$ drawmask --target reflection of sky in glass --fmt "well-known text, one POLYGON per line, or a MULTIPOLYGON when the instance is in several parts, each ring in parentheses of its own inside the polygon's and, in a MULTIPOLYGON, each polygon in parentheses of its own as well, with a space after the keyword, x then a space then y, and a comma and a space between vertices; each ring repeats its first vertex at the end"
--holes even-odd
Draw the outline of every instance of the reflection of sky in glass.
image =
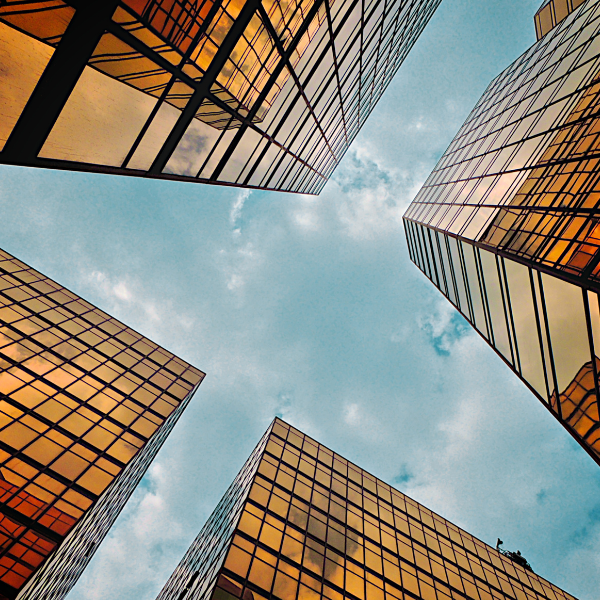
POLYGON ((507 258, 503 258, 461 240, 407 221, 406 226, 412 259, 527 384, 530 388, 568 429, 597 462, 600 456, 598 397, 597 349, 600 345, 600 315, 598 295, 592 291, 582 292, 581 288, 551 275, 539 272, 507 258))
MULTIPOLYGON (((186 600, 190 598, 220 600, 254 600, 273 596, 282 600, 344 600, 383 600, 387 598, 403 599, 405 590, 419 598, 444 600, 462 594, 501 598, 526 597, 533 594, 541 598, 573 598, 556 587, 514 563, 498 552, 283 422, 277 418, 267 433, 268 439, 241 514, 232 541, 228 526, 223 525, 223 534, 229 541, 225 563, 215 557, 210 579, 203 573, 189 570, 192 551, 197 555, 208 541, 200 534, 159 596, 157 600, 186 600)), ((224 501, 230 494, 229 490, 208 523, 222 514, 224 501)), ((245 466, 237 479, 246 472, 245 466)))
MULTIPOLYGON (((239 0, 195 2, 130 0, 121 2, 106 22, 98 21, 94 49, 81 73, 73 74, 72 88, 64 81, 51 91, 60 97, 60 117, 50 116, 41 152, 23 160, 21 147, 18 161, 62 168, 80 168, 86 164, 95 170, 126 173, 132 170, 148 172, 154 177, 165 176, 318 194, 439 4, 439 0, 423 0, 409 5, 399 0, 387 3, 376 0, 360 4, 328 0, 243 2, 239 0), (198 148, 198 136, 210 143, 198 148)), ((23 37, 37 36, 41 42, 34 52, 41 54, 44 43, 56 45, 74 11, 58 0, 48 12, 37 2, 26 2, 27 17, 18 16, 0 9, 0 19, 20 30, 23 37), (46 13, 57 15, 52 35, 41 30, 46 13)), ((13 105, 5 136, 19 123, 4 159, 9 163, 16 144, 27 145, 23 132, 30 114, 25 110, 22 124, 18 118, 40 74, 43 57, 32 57, 18 68, 32 71, 31 82, 13 105)), ((82 24, 75 19, 64 44, 71 43, 82 24)), ((4 83, 17 89, 22 87, 15 74, 4 83)), ((56 67, 57 75, 69 72, 56 67)))

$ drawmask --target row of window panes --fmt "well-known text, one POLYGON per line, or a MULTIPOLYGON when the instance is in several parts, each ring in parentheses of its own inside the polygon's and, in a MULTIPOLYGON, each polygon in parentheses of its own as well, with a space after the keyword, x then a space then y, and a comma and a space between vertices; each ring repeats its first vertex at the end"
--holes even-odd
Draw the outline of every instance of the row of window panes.
MULTIPOLYGON (((166 380, 159 380, 162 385, 169 379, 181 377, 193 385, 197 384, 201 378, 200 372, 160 347, 94 307, 66 289, 28 267, 5 252, 0 251, 0 287, 3 295, 28 309, 25 314, 22 310, 21 315, 32 316, 48 314, 45 318, 52 322, 59 324, 74 321, 69 327, 72 331, 71 335, 77 337, 87 346, 96 345, 110 357, 130 346, 129 357, 126 361, 126 366, 130 367, 147 357, 143 364, 154 371, 158 368, 164 371, 166 380)), ((32 319, 28 333, 37 332, 45 328, 41 322, 32 319)), ((182 399, 191 388, 188 384, 185 391, 175 397, 182 399)), ((14 323, 17 319, 2 318, 6 323, 14 323)), ((147 377, 152 374, 147 370, 139 373, 147 377)), ((10 315, 9 309, 2 313, 6 316, 10 315)), ((12 306, 9 300, 4 306, 12 306)))
MULTIPOLYGON (((488 573, 495 570, 501 573, 507 572, 531 587, 530 580, 521 568, 517 573, 508 561, 500 559, 497 553, 488 554, 483 545, 479 544, 478 553, 487 555, 487 564, 446 538, 438 536, 418 522, 395 511, 395 524, 389 525, 367 514, 363 515, 361 510, 332 495, 331 504, 327 502, 326 491, 319 487, 311 496, 305 478, 299 476, 294 486, 286 486, 289 491, 294 493, 289 519, 298 526, 305 530, 308 522, 308 532, 324 541, 326 535, 329 544, 339 551, 344 553, 344 539, 353 548, 352 554, 364 561, 363 545, 368 546, 369 564, 381 574, 381 558, 382 546, 385 553, 390 553, 425 569, 430 573, 436 566, 429 566, 427 555, 434 561, 441 561, 442 557, 483 578, 484 568, 488 573), (308 515, 309 509, 298 496, 311 504, 310 519, 308 515), (329 528, 322 512, 329 514, 329 528), (347 532, 340 523, 347 523, 347 532), (362 533, 368 541, 363 542, 362 533), (412 539, 419 542, 410 544, 412 539)), ((257 479, 267 490, 254 486, 250 498, 265 506, 285 520, 290 496, 285 491, 277 490, 277 495, 268 500, 269 483, 257 479)), ((256 527, 256 520, 250 516, 240 523, 241 530, 249 532, 252 521, 256 527)), ((273 479, 280 485, 287 483, 277 475, 273 479)), ((259 473, 263 474, 262 464, 259 473)))
MULTIPOLYGON (((507 106, 506 102, 510 97, 508 90, 504 88, 498 91, 500 102, 494 106, 497 112, 483 119, 476 108, 440 161, 417 198, 417 202, 426 200, 431 186, 442 183, 475 176, 477 172, 472 170, 480 163, 479 157, 495 148, 506 147, 513 143, 513 148, 507 148, 500 153, 487 158, 486 167, 479 165, 478 170, 482 170, 483 174, 500 171, 510 165, 509 155, 513 154, 513 162, 518 158, 518 164, 523 165, 523 159, 514 148, 522 147, 527 136, 523 126, 530 131, 531 136, 537 135, 541 132, 549 130, 559 117, 559 111, 564 115, 569 113, 566 102, 551 101, 545 97, 543 102, 539 101, 546 91, 552 88, 545 73, 539 74, 531 86, 523 84, 519 87, 521 96, 528 90, 528 95, 520 100, 519 109, 512 105, 507 106), (457 167, 466 161, 473 165, 470 171, 457 172, 457 167), (537 125, 530 120, 537 114, 537 125), (484 138, 488 140, 485 146, 479 141, 484 138), (498 114, 505 116, 500 122, 498 114), (496 127, 489 127, 494 122, 496 127)), ((552 68, 557 71, 561 70, 562 80, 570 82, 568 93, 573 94, 576 85, 572 84, 573 77, 567 72, 566 65, 571 64, 568 58, 559 53, 559 59, 552 68)), ((584 81, 595 73, 597 60, 593 58, 587 63, 587 67, 579 70, 576 83, 584 81)), ((581 47, 576 51, 583 53, 594 39, 580 40, 581 47)), ((467 200, 464 195, 453 199, 454 202, 462 202, 467 200)), ((407 217, 416 218, 415 214, 408 212, 407 217)), ((534 144, 541 147, 543 139, 534 144)), ((489 89, 484 98, 491 93, 489 89)))
POLYGON ((586 160, 587 156, 594 155, 600 145, 600 137, 596 132, 598 125, 597 109, 600 102, 600 83, 596 83, 586 92, 565 124, 557 133, 535 169, 521 186, 511 204, 511 208, 499 213, 482 238, 483 243, 555 268, 568 271, 577 276, 598 277, 598 272, 587 273, 593 266, 592 261, 599 247, 596 231, 596 222, 589 214, 579 215, 575 212, 551 212, 552 207, 593 210, 598 204, 598 186, 596 172, 597 159, 586 160), (532 211, 529 207, 538 207, 538 211, 532 211))
MULTIPOLYGON (((300 564, 312 574, 307 579, 317 584, 311 587, 321 594, 321 578, 359 598, 364 598, 364 564, 367 568, 367 577, 380 591, 384 589, 383 578, 390 590, 400 591, 393 585, 401 586, 421 597, 429 597, 435 585, 440 599, 450 595, 448 585, 472 596, 477 586, 484 597, 492 591, 485 581, 496 587, 496 595, 504 597, 498 590, 506 591, 513 596, 515 592, 504 572, 470 563, 463 557, 468 569, 476 572, 476 578, 436 554, 428 554, 427 550, 399 558, 371 541, 364 539, 349 531, 346 537, 342 528, 329 518, 329 529, 325 523, 327 517, 312 509, 310 519, 303 509, 308 510, 304 503, 294 498, 287 525, 249 503, 238 527, 250 538, 255 539, 275 553, 281 552, 289 561, 280 560, 279 564, 290 569, 291 563, 300 564), (328 548, 312 538, 325 540, 325 532, 328 528, 328 548), (344 563, 344 538, 348 557, 344 563), (308 529, 310 539, 299 531, 308 529)), ((252 548, 257 545, 238 536, 225 564, 226 568, 268 592, 273 581, 274 569, 265 568, 265 563, 274 567, 277 559, 263 548, 257 548, 254 561, 250 567, 252 548)), ((271 497, 269 504, 270 511, 285 516, 288 511, 281 509, 286 493, 277 489, 277 495, 271 497)), ((546 582, 541 583, 536 579, 533 585, 543 597, 553 597, 546 582)), ((269 494, 265 489, 257 492, 255 487, 252 491, 257 498, 269 494)), ((511 579, 511 584, 523 594, 524 587, 518 582, 511 579)), ((529 598, 536 598, 537 594, 531 589, 525 588, 529 598)), ((281 598, 290 598, 279 591, 273 590, 281 598)), ((367 594, 379 592, 367 589, 367 594)), ((295 566, 295 580, 299 579, 295 566)), ((303 581, 309 575, 305 571, 303 581)))
POLYGON ((48 600, 58 600, 65 597, 74 585, 92 557, 95 551, 108 532, 126 502, 136 487, 179 417, 189 402, 189 398, 185 399, 135 458, 113 484, 87 512, 77 527, 65 541, 61 543, 49 560, 37 568, 33 576, 32 587, 28 588, 27 594, 33 598, 43 597, 48 600))
MULTIPOLYGON (((156 84, 150 84, 149 82, 149 84, 155 91, 155 93, 158 93, 159 89, 163 89, 164 85, 162 83, 158 88, 154 85, 156 84), (159 87, 162 86, 163 86, 163 87, 159 87)), ((148 75, 149 77, 153 77, 155 76, 150 74, 154 71, 157 75, 160 70, 160 68, 158 72, 153 66, 149 71, 147 70, 148 75)), ((324 182, 315 180, 316 184, 318 187, 323 185, 324 182)), ((336 19, 336 17, 339 17, 339 14, 335 11, 332 11, 337 13, 334 16, 333 14, 333 18, 336 19)), ((151 47, 159 47, 155 44, 150 44, 151 47)), ((174 99, 173 101, 174 105, 177 105, 177 103, 174 99)), ((176 62, 177 61, 171 60, 171 61, 174 65, 176 62)), ((377 9, 374 7, 370 10, 374 11, 377 9)), ((376 32, 377 28, 374 29, 374 35, 376 32)), ((166 78, 163 83, 166 85, 166 80, 167 82, 166 78)), ((174 97, 178 95, 174 93, 173 98, 176 98, 174 97)), ((98 161, 92 160, 90 161, 92 162, 96 162, 98 161)), ((183 98, 183 95, 182 97, 180 93, 179 96, 179 97, 183 98)), ((168 56, 164 55, 167 59, 168 61, 168 56)), ((41 153, 44 155, 47 155, 43 153, 41 153)), ((132 31, 135 31, 133 28, 132 31)), ((309 63, 307 63, 307 67, 309 63)), ((189 94, 188 92, 188 96, 189 98, 189 94)), ((113 155, 116 153, 112 153, 113 155)), ((313 184, 313 188, 314 190, 314 186, 313 184)), ((308 182, 307 185, 309 185, 308 182)), ((411 42, 412 44, 412 39, 411 42)), ((353 134, 354 136, 354 131, 353 134)), ((305 188, 308 189, 310 188, 305 188)))
MULTIPOLYGON (((532 121, 533 115, 524 121, 518 121, 522 124, 520 129, 515 124, 505 125, 501 133, 494 132, 486 135, 488 140, 487 147, 477 143, 477 156, 465 156, 465 149, 459 150, 458 161, 456 158, 457 154, 452 152, 451 146, 427 182, 428 186, 434 184, 471 176, 469 172, 456 174, 456 165, 465 160, 479 162, 476 158, 488 152, 492 149, 507 146, 510 142, 506 139, 509 134, 513 140, 519 141, 526 137, 526 133, 523 129, 523 125, 531 131, 530 135, 550 129, 553 122, 560 116, 555 109, 562 111, 563 115, 568 113, 563 102, 553 104, 545 102, 537 113, 539 120, 537 127, 532 121), (452 169, 451 176, 445 173, 452 169)), ((488 163, 483 172, 496 172, 502 169, 504 164, 514 150, 507 150, 500 154, 493 165, 488 163)), ((471 144, 472 149, 476 146, 471 144)))
MULTIPOLYGON (((277 470, 273 460, 266 456, 258 472, 323 511, 333 515, 342 515, 346 508, 344 498, 348 498, 347 516, 352 518, 352 526, 348 520, 348 525, 361 533, 369 531, 372 540, 385 545, 385 539, 395 547, 391 540, 395 536, 408 546, 406 535, 459 563, 469 557, 469 564, 479 566, 481 561, 507 572, 531 586, 529 582, 536 578, 518 566, 514 571, 512 563, 468 534, 392 489, 393 508, 388 504, 389 500, 380 498, 378 503, 367 489, 360 490, 351 480, 347 481, 347 493, 335 464, 342 458, 335 454, 333 479, 327 479, 327 473, 321 470, 325 465, 318 464, 315 484, 309 479, 311 471, 305 476, 302 471, 307 472, 306 462, 311 460, 310 455, 302 454, 299 464, 300 471, 294 480, 295 470, 280 463, 277 470), (327 488, 331 488, 335 494, 330 494, 327 488), (379 504, 379 517, 377 517, 377 504, 379 504), (361 509, 364 501, 364 516, 361 509), (329 495, 332 501, 328 506, 329 495), (381 537, 377 529, 381 529, 381 537)), ((266 452, 273 448, 283 424, 276 422, 266 452)), ((293 446, 286 445, 281 461, 295 455, 293 446)), ((306 437, 312 447, 315 442, 306 437)), ((376 480, 378 487, 386 485, 376 480)), ((300 433, 291 430, 294 437, 300 433)), ((351 469, 348 473, 353 476, 351 469)))
POLYGON ((509 259, 500 257, 466 242, 405 220, 411 258, 431 280, 566 425, 596 459, 600 456, 600 434, 598 430, 597 367, 598 359, 593 348, 600 348, 600 313, 597 294, 509 259))

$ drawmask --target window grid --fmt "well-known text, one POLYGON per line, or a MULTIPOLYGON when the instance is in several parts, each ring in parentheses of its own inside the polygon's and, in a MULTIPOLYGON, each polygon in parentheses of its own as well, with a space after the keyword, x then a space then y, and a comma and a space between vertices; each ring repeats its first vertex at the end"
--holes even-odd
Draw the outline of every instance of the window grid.
POLYGON ((203 378, 201 372, 5 252, 0 251, 0 514, 0 593, 12 597, 55 550, 111 485, 123 477, 123 472, 136 456, 147 454, 146 445, 173 421, 203 378))
POLYGON ((573 598, 567 594, 343 458, 277 418, 272 424, 257 468, 250 478, 250 485, 235 514, 235 531, 227 530, 227 546, 210 571, 211 579, 196 575, 200 535, 156 600, 230 600, 234 598, 294 600, 326 598, 331 600, 400 599, 418 598, 430 600, 452 598, 502 599, 507 597, 528 600, 573 598))
POLYGON ((600 290, 600 226, 598 219, 600 184, 597 167, 600 156, 600 58, 597 43, 600 32, 600 3, 548 0, 536 15, 536 26, 544 32, 538 41, 490 84, 404 215, 413 261, 490 344, 593 458, 600 464, 600 431, 598 369, 600 317, 597 294, 600 290))
POLYGON ((509 365, 595 460, 600 463, 600 427, 598 393, 598 371, 600 363, 597 353, 600 346, 600 311, 597 293, 516 262, 509 257, 494 254, 481 245, 474 245, 467 241, 405 219, 411 245, 420 248, 420 252, 411 251, 411 259, 509 365), (430 264, 439 272, 450 270, 458 289, 452 294, 431 275, 430 264), (439 252, 422 242, 424 235, 439 240, 439 252), (464 259, 458 259, 458 253, 449 250, 454 245, 464 259))
MULTIPOLYGON (((317 194, 323 187, 441 0, 360 0, 296 0, 290 4, 272 0, 204 0, 196 2, 161 0, 111 0, 116 8, 108 20, 79 0, 19 1, 4 2, 0 10, 0 40, 15 48, 14 61, 33 54, 38 63, 29 69, 27 83, 8 109, 9 117, 0 130, 0 162, 161 177, 191 181, 206 181, 317 194), (90 40, 98 39, 90 55, 80 57, 82 73, 46 92, 37 84, 50 55, 46 47, 56 46, 59 55, 68 24, 74 33, 86 17, 90 40), (41 93, 56 95, 57 114, 45 116, 32 108, 41 93), (300 100, 310 115, 288 126, 289 109, 300 100), (28 147, 30 138, 20 133, 33 127, 50 135, 39 133, 41 150, 28 147), (270 162, 269 148, 281 148, 276 164, 270 162), (254 154, 259 139, 268 142, 254 154), (330 150, 327 156, 321 155, 323 145, 330 150), (28 53, 17 51, 30 44, 28 53), (303 177, 291 175, 299 168, 303 177), (345 80, 340 70, 353 78, 345 80), (34 125, 32 119, 47 122, 34 125)), ((3 81, 8 90, 17 82, 3 81)), ((66 80, 66 71, 57 69, 66 80)))

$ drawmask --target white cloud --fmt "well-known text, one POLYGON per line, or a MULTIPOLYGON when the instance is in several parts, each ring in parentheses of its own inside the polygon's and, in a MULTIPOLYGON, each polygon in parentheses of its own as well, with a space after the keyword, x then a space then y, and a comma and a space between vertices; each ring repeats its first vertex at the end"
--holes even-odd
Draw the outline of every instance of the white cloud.
POLYGON ((241 233, 241 226, 240 222, 242 217, 242 212, 245 202, 251 196, 252 191, 248 189, 243 189, 238 192, 237 196, 233 202, 231 207, 229 216, 234 235, 238 237, 241 233))
POLYGON ((118 299, 126 302, 131 301, 132 297, 131 291, 127 287, 125 283, 119 282, 113 289, 113 293, 118 299))
POLYGON ((356 426, 360 424, 360 409, 358 404, 353 403, 345 406, 344 409, 344 420, 347 424, 352 426, 356 426))

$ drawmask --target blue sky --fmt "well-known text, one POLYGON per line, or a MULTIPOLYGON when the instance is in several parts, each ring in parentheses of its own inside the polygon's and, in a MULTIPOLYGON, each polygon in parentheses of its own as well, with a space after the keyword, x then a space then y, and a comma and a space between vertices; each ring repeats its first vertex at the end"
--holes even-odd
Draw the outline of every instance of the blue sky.
POLYGON ((533 16, 540 0, 445 0, 320 197, 247 191, 230 188, 4 167, 0 171, 0 209, 3 216, 2 247, 207 372, 206 381, 68 600, 153 600, 274 415, 278 415, 490 544, 500 536, 508 549, 520 549, 538 573, 582 599, 597 599, 600 586, 600 470, 409 261, 400 216, 491 79, 534 42, 533 16))

